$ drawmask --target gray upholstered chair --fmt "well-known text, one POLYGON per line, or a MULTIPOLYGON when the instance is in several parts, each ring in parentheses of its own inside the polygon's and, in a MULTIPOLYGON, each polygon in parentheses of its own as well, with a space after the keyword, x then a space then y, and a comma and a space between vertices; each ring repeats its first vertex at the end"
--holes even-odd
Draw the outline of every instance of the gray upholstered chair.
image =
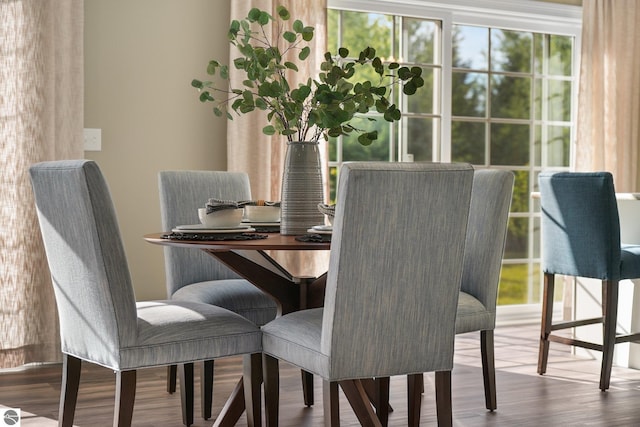
POLYGON ((514 176, 510 171, 490 169, 475 170, 465 246, 463 274, 456 321, 456 334, 476 331, 480 331, 481 339, 481 353, 484 382, 486 407, 490 410, 497 409, 495 375, 494 348, 494 334, 498 288, 507 231, 508 219, 513 190, 514 176))
MULTIPOLYGON (((456 310, 462 274, 464 246, 474 169, 465 164, 393 163, 364 163, 346 163, 341 170, 324 304, 323 308, 298 311, 279 317, 263 326, 264 380, 267 417, 267 425, 278 425, 278 360, 287 361, 324 379, 325 423, 339 426, 338 385, 343 389, 362 425, 379 425, 360 379, 409 374, 410 379, 420 377, 423 372, 436 371, 436 395, 439 423, 449 426, 452 422, 450 381, 453 357, 456 310)), ((409 403, 409 420, 411 425, 419 425, 422 385, 410 380, 409 403)))
POLYGON ((44 245, 52 277, 58 311, 64 364, 59 417, 60 426, 72 426, 83 360, 115 370, 117 380, 114 425, 126 426, 131 424, 135 395, 137 369, 175 364, 183 365, 196 361, 245 354, 245 386, 247 413, 250 424, 260 425, 260 375, 250 373, 251 367, 261 352, 261 332, 257 326, 243 317, 226 309, 203 303, 173 300, 136 302, 115 211, 107 185, 96 163, 86 160, 72 160, 40 163, 32 166, 30 172, 44 245))
MULTIPOLYGON (((211 304, 225 308, 241 315, 259 326, 275 318, 277 310, 276 302, 262 291, 204 252, 188 248, 164 247, 167 295, 170 299, 211 304)), ((248 174, 239 172, 211 171, 184 171, 162 171, 158 174, 162 226, 165 231, 169 231, 178 225, 199 223, 197 209, 204 206, 209 198, 216 198, 224 200, 251 200, 251 193, 248 174)), ((205 420, 211 417, 213 373, 213 361, 207 361, 203 363, 201 387, 202 415, 205 420)), ((185 399, 186 411, 193 413, 193 367, 188 365, 181 391, 187 391, 185 399)), ((169 392, 175 391, 176 371, 174 365, 168 368, 167 387, 169 392)))
POLYGON ((599 388, 604 391, 609 388, 615 343, 640 341, 640 334, 616 335, 616 327, 618 299, 618 284, 619 280, 640 278, 640 245, 621 245, 619 216, 612 174, 605 172, 580 173, 574 172, 544 172, 539 175, 539 184, 541 203, 542 268, 544 273, 544 288, 538 368, 538 374, 544 374, 546 370, 550 341, 602 351, 602 359, 599 388), (555 274, 596 279, 602 280, 602 316, 557 323, 552 323, 554 285, 555 274), (603 328, 603 343, 596 343, 555 335, 553 331, 602 322, 603 328))

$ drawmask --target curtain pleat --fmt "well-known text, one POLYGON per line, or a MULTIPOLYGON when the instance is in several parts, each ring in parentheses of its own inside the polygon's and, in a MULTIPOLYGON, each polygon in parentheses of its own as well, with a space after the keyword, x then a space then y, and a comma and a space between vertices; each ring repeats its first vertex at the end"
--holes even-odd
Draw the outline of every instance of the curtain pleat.
MULTIPOLYGON (((286 144, 285 138, 278 136, 269 137, 262 133, 262 128, 268 124, 265 113, 260 111, 238 117, 234 115, 234 119, 228 122, 227 133, 227 163, 229 171, 243 171, 249 174, 253 197, 268 200, 280 200, 281 182, 286 144)), ((305 82, 308 78, 317 76, 326 48, 326 0, 253 0, 241 2, 235 1, 231 2, 231 19, 241 19, 247 16, 250 9, 255 7, 268 11, 276 17, 276 7, 281 4, 289 10, 292 20, 299 19, 306 25, 315 26, 315 34, 311 44, 312 54, 305 64, 299 64, 297 60, 291 60, 299 66, 299 73, 289 72, 288 80, 293 86, 305 82)), ((328 258, 326 253, 311 251, 296 253, 289 251, 283 251, 272 255, 296 276, 317 275, 327 270, 328 258)), ((235 87, 241 87, 243 75, 230 68, 231 83, 235 87)), ((325 142, 321 142, 322 161, 324 166, 325 177, 327 177, 327 148, 325 142)), ((232 46, 230 52, 230 65, 239 54, 232 46)))
POLYGON ((82 133, 83 123, 83 0, 0 0, 0 222, 2 226, 0 230, 0 368, 10 368, 30 363, 60 361, 59 331, 52 286, 40 234, 28 172, 31 163, 47 160, 83 157, 82 133))
POLYGON ((640 3, 635 0, 584 0, 581 58, 575 166, 578 171, 608 170, 613 174, 617 192, 637 192, 640 188, 640 177, 638 173, 640 124, 640 34, 640 3))

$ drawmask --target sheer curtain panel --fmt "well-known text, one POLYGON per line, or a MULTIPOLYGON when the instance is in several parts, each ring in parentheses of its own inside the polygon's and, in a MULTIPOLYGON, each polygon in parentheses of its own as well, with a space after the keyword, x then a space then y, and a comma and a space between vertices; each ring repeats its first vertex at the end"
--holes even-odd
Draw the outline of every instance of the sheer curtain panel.
POLYGON ((0 230, 0 368, 9 368, 31 363, 61 360, 57 319, 49 272, 41 240, 27 168, 33 163, 46 160, 83 157, 82 133, 83 123, 83 0, 0 0, 0 222, 3 226, 0 230))
MULTIPOLYGON (((234 115, 234 119, 228 122, 227 135, 228 170, 245 172, 249 174, 253 197, 268 200, 280 200, 281 182, 286 144, 285 138, 278 136, 270 137, 262 133, 262 128, 267 125, 266 114, 258 110, 254 113, 238 117, 234 115)), ((310 45, 312 54, 303 65, 293 59, 300 71, 290 78, 289 82, 295 84, 306 81, 308 77, 317 77, 326 48, 326 0, 253 0, 252 1, 231 1, 231 19, 240 19, 245 18, 252 7, 267 11, 275 16, 277 6, 281 5, 287 8, 291 15, 291 22, 298 18, 306 25, 315 26, 314 37, 310 45)), ((319 274, 327 269, 328 259, 327 254, 309 253, 296 254, 286 251, 272 255, 285 265, 292 272, 297 275, 319 274)), ((240 88, 243 78, 231 66, 230 73, 232 84, 240 88)), ((321 152, 325 154, 322 159, 325 181, 327 176, 327 153, 326 143, 321 140, 321 152)), ((230 64, 238 55, 238 51, 232 47, 230 51, 230 64)))
POLYGON ((605 170, 613 173, 617 192, 637 192, 640 188, 640 177, 638 173, 640 124, 640 23, 640 3, 635 0, 583 0, 583 25, 576 150, 576 170, 581 171, 605 170))

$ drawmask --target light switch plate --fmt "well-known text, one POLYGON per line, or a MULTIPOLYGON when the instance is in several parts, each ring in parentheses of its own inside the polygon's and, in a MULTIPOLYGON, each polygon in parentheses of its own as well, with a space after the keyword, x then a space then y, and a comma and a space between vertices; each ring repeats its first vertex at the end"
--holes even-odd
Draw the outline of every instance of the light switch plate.
POLYGON ((84 151, 101 151, 101 129, 84 128, 84 151))

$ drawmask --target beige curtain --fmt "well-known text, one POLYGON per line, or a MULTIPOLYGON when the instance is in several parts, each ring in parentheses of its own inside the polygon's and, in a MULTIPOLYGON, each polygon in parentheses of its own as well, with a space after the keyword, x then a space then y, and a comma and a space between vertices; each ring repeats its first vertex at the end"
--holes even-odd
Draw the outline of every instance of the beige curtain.
MULTIPOLYGON (((228 171, 244 171, 249 174, 253 197, 268 200, 280 200, 281 180, 286 143, 284 138, 275 136, 271 137, 262 134, 262 128, 267 125, 266 114, 257 111, 240 117, 234 116, 234 120, 228 122, 227 135, 228 171)), ((268 11, 275 16, 277 5, 283 5, 288 9, 293 19, 299 19, 306 25, 315 26, 315 34, 311 47, 314 54, 306 62, 306 69, 300 66, 300 72, 291 76, 290 83, 295 84, 306 81, 309 76, 317 76, 323 56, 326 51, 326 0, 251 0, 251 1, 231 1, 231 19, 241 19, 246 17, 250 9, 255 7, 268 11)), ((276 259, 281 262, 296 276, 317 275, 326 270, 328 258, 325 254, 314 251, 300 254, 285 252, 273 254, 276 259)), ((240 86, 243 76, 235 74, 231 71, 231 79, 234 86, 240 86)), ((231 60, 236 57, 237 52, 232 49, 230 53, 231 60)), ((326 146, 323 145, 322 150, 325 154, 323 161, 326 165, 326 146)))
POLYGON ((636 0, 583 0, 582 58, 580 78, 575 166, 580 171, 608 170, 613 174, 617 192, 637 192, 640 188, 640 177, 638 173, 640 124, 640 31, 640 3, 636 0))
POLYGON ((0 0, 0 224, 0 352, 0 368, 14 367, 29 363, 60 360, 59 332, 52 289, 34 207, 28 172, 29 165, 39 161, 63 158, 82 158, 83 96, 83 0, 0 0))

